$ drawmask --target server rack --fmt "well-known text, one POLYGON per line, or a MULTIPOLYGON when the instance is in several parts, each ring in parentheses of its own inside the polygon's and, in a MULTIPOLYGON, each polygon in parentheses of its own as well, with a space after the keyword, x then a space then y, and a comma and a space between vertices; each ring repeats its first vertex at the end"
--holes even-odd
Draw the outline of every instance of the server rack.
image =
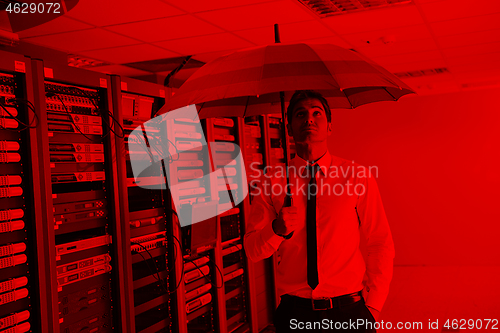
POLYGON ((219 272, 221 265, 215 255, 218 233, 216 219, 217 180, 213 172, 212 157, 206 143, 212 141, 206 130, 206 122, 188 117, 177 116, 164 118, 165 130, 164 136, 177 150, 174 155, 166 164, 166 171, 169 181, 172 209, 176 213, 172 215, 172 234, 173 252, 180 254, 175 256, 174 261, 177 317, 175 332, 220 332, 221 324, 221 316, 219 296, 223 281, 219 272), (192 216, 203 214, 207 211, 212 212, 214 216, 206 221, 189 225, 181 226, 179 217, 192 216))
MULTIPOLYGON (((285 159, 283 145, 287 145, 290 158, 295 157, 295 146, 292 137, 286 136, 286 142, 283 142, 282 136, 282 126, 284 126, 280 114, 273 114, 271 115, 255 116, 245 118, 245 160, 248 180, 249 182, 249 199, 245 213, 245 221, 250 218, 249 213, 252 200, 252 195, 255 191, 257 184, 264 172, 267 166, 274 166, 285 167, 285 159)), ((270 258, 254 263, 249 264, 249 271, 252 275, 252 283, 249 285, 254 288, 253 294, 254 298, 250 304, 258 304, 257 315, 257 320, 258 330, 260 331, 271 325, 275 309, 279 303, 276 286, 276 272, 278 260, 276 253, 270 258)))
MULTIPOLYGON (((132 133, 137 128, 144 128, 150 146, 160 146, 159 137, 154 135, 159 129, 147 123, 164 103, 165 91, 163 87, 131 79, 111 76, 114 107, 117 112, 117 120, 124 126, 124 138, 117 138, 119 190, 121 197, 121 205, 123 245, 122 253, 125 284, 128 296, 126 310, 129 316, 127 332, 170 332, 172 323, 169 284, 169 256, 167 236, 167 221, 165 193, 165 175, 158 169, 134 177, 131 163, 135 160, 149 159, 145 150, 137 149, 137 140, 132 133)), ((151 149, 151 154, 159 155, 155 149, 151 149)))
POLYGON ((122 135, 112 113, 110 83, 109 79, 104 75, 44 62, 40 60, 33 60, 33 84, 40 125, 37 131, 38 150, 42 177, 40 182, 43 211, 40 216, 47 239, 44 250, 48 263, 49 278, 46 285, 49 294, 46 301, 50 319, 49 332, 109 332, 115 329, 120 330, 125 326, 120 297, 124 294, 122 270, 116 269, 121 261, 118 250, 122 241, 118 231, 120 227, 120 212, 118 208, 116 166, 115 135, 122 135))
MULTIPOLYGON (((256 116, 244 118, 245 134, 244 154, 249 185, 249 193, 247 207, 245 211, 245 222, 251 218, 249 215, 253 196, 256 192, 256 187, 261 179, 266 166, 271 165, 271 158, 270 145, 268 116, 256 116)), ((249 263, 250 271, 252 274, 252 281, 249 285, 253 287, 253 297, 252 304, 258 304, 256 311, 255 320, 258 332, 271 325, 275 307, 277 306, 274 279, 274 255, 273 257, 254 263, 249 263)))
MULTIPOLYGON (((236 118, 202 120, 202 131, 187 118, 168 119, 155 124, 156 128, 147 128, 147 123, 163 102, 166 93, 161 86, 116 76, 109 76, 2 53, 0 77, 15 84, 14 95, 33 102, 38 126, 19 132, 14 129, 0 129, 0 136, 9 132, 17 138, 0 139, 1 164, 0 204, 9 206, 8 213, 1 214, 0 237, 1 261, 25 259, 19 254, 25 254, 28 260, 7 271, 8 279, 0 278, 0 297, 16 291, 18 296, 29 295, 0 308, 0 332, 32 331, 37 332, 107 332, 113 330, 124 332, 259 332, 272 321, 273 301, 272 266, 248 263, 241 245, 251 201, 251 195, 238 205, 233 204, 243 197, 246 184, 240 179, 242 163, 234 160, 238 144, 244 156, 248 180, 252 171, 251 162, 260 167, 285 162, 279 153, 279 116, 262 116, 245 119, 236 118), (130 154, 127 135, 140 124, 145 124, 145 132, 160 131, 147 139, 160 146, 165 143, 153 141, 164 137, 186 151, 164 161, 164 173, 142 174, 138 180, 131 175, 130 160, 139 154, 130 154), (219 216, 207 222, 181 228, 171 206, 175 200, 192 214, 216 207, 219 216), (178 188, 165 190, 166 176, 178 188), (144 184, 163 186, 156 189, 142 189, 137 182, 144 184), (17 207, 26 207, 23 218, 16 218, 17 207), (215 171, 223 166, 227 177, 218 177, 215 171), (21 270, 27 272, 28 282, 16 274, 21 270), (24 253, 4 253, 21 250, 24 236, 26 247, 24 253), (213 145, 199 149, 204 139, 213 145)), ((34 121, 31 111, 23 105, 7 110, 24 123, 34 121)), ((0 121, 3 127, 15 126, 12 116, 1 108, 0 121)), ((0 89, 0 100, 13 95, 0 89)))
POLYGON ((39 301, 46 295, 43 289, 45 260, 39 253, 38 249, 43 247, 44 242, 43 235, 37 232, 41 224, 35 218, 40 209, 37 199, 40 189, 33 185, 38 182, 38 162, 33 137, 38 123, 34 110, 30 59, 21 56, 0 51, 2 62, 0 70, 0 231, 0 332, 27 332, 36 331, 38 327, 46 327, 45 312, 39 301))
POLYGON ((243 251, 242 237, 244 233, 243 216, 243 203, 238 203, 244 199, 245 190, 247 185, 243 176, 242 169, 243 160, 237 158, 243 143, 242 136, 243 129, 241 119, 235 118, 213 118, 207 120, 207 130, 213 138, 214 166, 224 171, 218 174, 217 186, 219 202, 220 246, 216 247, 216 254, 222 264, 222 271, 224 286, 220 296, 226 307, 218 307, 224 312, 223 324, 226 332, 243 332, 250 330, 251 317, 249 309, 248 278, 246 271, 246 258, 243 251))
MULTIPOLYGON (((283 168, 285 167, 284 145, 287 145, 287 149, 290 159, 295 156, 295 145, 292 138, 287 135, 285 140, 283 140, 282 130, 282 126, 285 126, 285 122, 282 119, 281 114, 273 114, 271 115, 267 115, 263 117, 264 129, 264 138, 266 142, 269 142, 265 149, 267 165, 271 166, 275 166, 283 168)), ((274 292, 275 304, 275 308, 278 306, 280 301, 277 293, 276 282, 276 273, 279 260, 278 255, 274 254, 269 261, 268 266, 264 270, 266 275, 271 274, 272 288, 274 292)), ((270 280, 267 276, 265 280, 270 280)))

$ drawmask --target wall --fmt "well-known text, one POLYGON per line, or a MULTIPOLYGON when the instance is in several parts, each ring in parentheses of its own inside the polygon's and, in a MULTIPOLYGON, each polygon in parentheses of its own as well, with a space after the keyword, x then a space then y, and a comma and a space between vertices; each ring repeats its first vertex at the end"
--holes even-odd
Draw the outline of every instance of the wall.
POLYGON ((332 118, 334 132, 329 139, 329 148, 333 154, 367 166, 377 166, 379 171, 378 183, 392 231, 396 249, 395 265, 422 265, 426 266, 454 265, 458 266, 483 265, 489 266, 500 265, 500 252, 497 239, 500 232, 500 214, 498 209, 500 181, 499 171, 500 157, 500 110, 498 98, 500 89, 488 89, 436 95, 404 97, 397 102, 381 102, 362 106, 354 110, 334 109, 332 118))

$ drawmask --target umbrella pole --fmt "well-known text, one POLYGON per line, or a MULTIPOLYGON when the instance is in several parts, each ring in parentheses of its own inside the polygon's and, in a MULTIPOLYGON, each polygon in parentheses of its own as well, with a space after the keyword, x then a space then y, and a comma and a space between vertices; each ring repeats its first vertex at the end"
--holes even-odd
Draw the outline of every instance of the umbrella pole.
MULTIPOLYGON (((287 140, 285 122, 286 124, 286 116, 285 101, 284 92, 283 91, 279 93, 280 95, 280 99, 282 119, 282 125, 281 127, 282 131, 284 156, 285 158, 286 185, 286 196, 285 201, 283 207, 290 207, 292 203, 292 199, 290 191, 289 171, 288 165, 289 167, 287 140)), ((278 24, 274 24, 275 39, 275 43, 280 43, 279 28, 278 24)))
POLYGON ((288 152, 286 132, 286 125, 285 127, 286 116, 285 103, 284 92, 280 92, 280 96, 282 120, 282 124, 281 129, 283 140, 283 146, 285 161, 286 182, 287 198, 285 202, 285 207, 287 207, 291 206, 291 199, 289 174, 289 170, 288 165, 289 167, 288 152))

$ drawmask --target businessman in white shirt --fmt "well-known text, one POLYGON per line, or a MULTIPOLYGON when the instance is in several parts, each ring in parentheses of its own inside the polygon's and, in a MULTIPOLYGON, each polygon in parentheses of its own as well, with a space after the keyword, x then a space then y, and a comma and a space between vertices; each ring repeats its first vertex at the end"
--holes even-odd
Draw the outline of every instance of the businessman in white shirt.
POLYGON ((366 168, 330 154, 327 147, 327 138, 332 133, 331 112, 327 102, 319 93, 312 91, 297 91, 293 96, 287 109, 288 133, 294 138, 297 155, 290 161, 289 174, 292 206, 284 207, 287 181, 283 171, 273 167, 260 179, 253 202, 244 242, 245 251, 250 260, 257 261, 267 258, 277 252, 279 262, 277 270, 277 291, 281 298, 274 320, 277 332, 296 331, 300 329, 309 329, 313 331, 336 331, 375 332, 374 325, 387 296, 392 275, 394 248, 391 234, 374 175, 366 168), (360 239, 366 244, 367 255, 365 260, 360 249, 360 239))

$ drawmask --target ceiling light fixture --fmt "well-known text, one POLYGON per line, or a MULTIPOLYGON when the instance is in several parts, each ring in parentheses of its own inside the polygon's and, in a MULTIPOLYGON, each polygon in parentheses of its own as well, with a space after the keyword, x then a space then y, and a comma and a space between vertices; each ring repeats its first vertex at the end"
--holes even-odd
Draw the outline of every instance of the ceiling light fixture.
POLYGON ((108 65, 110 64, 103 61, 102 61, 75 55, 70 54, 69 56, 68 54, 68 66, 82 68, 96 67, 108 65))

